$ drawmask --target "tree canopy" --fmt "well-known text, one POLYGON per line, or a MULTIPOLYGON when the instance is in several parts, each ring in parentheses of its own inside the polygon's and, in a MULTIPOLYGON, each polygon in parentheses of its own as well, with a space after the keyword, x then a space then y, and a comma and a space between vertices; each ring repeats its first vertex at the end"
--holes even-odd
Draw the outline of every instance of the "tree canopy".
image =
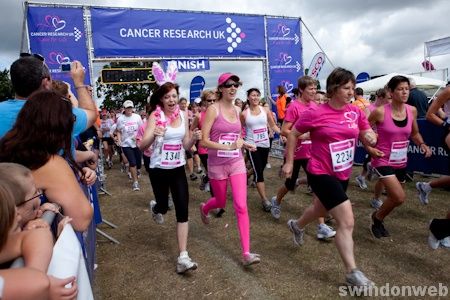
POLYGON ((0 71, 0 101, 5 101, 5 100, 13 98, 13 92, 12 85, 10 80, 9 71, 8 69, 4 69, 3 71, 0 71))

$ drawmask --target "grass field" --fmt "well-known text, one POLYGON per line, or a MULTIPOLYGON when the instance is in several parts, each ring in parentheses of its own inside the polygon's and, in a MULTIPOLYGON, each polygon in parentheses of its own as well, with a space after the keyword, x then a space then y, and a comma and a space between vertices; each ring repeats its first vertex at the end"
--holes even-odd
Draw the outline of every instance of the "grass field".
MULTIPOLYGON (((240 264, 240 246, 234 213, 229 200, 223 218, 213 218, 207 227, 201 222, 198 208, 200 203, 207 200, 209 194, 198 190, 199 180, 190 182, 190 233, 188 247, 191 258, 198 263, 199 269, 182 277, 174 272, 178 253, 176 241, 174 211, 169 211, 165 216, 165 222, 162 226, 154 223, 149 212, 148 203, 154 197, 145 171, 140 180, 141 192, 131 192, 131 183, 125 174, 120 172, 118 163, 108 170, 106 188, 113 196, 101 195, 100 200, 103 217, 119 226, 116 230, 103 225, 99 227, 120 241, 121 245, 115 245, 98 236, 97 251, 97 268, 94 289, 96 299, 321 299, 339 299, 339 288, 344 281, 343 265, 332 241, 324 242, 315 239, 316 227, 314 223, 308 227, 304 245, 299 249, 293 245, 291 235, 286 225, 288 219, 298 217, 309 204, 312 198, 301 185, 294 194, 289 193, 283 202, 281 219, 276 221, 267 213, 262 211, 256 189, 248 187, 248 204, 251 223, 251 250, 261 255, 261 263, 245 269, 240 264)), ((369 190, 360 190, 353 178, 361 169, 356 166, 347 193, 354 204, 355 224, 354 236, 356 260, 360 269, 379 286, 386 284, 402 286, 435 285, 442 283, 450 289, 450 249, 431 250, 427 245, 428 221, 435 217, 443 218, 450 207, 450 192, 441 190, 432 191, 428 207, 419 203, 413 181, 407 184, 407 201, 384 221, 391 234, 390 238, 383 240, 374 240, 369 231, 371 209, 369 205, 374 183, 369 183, 369 190)), ((272 169, 265 170, 266 189, 271 198, 283 181, 277 176, 281 160, 271 159, 272 169)), ((419 177, 414 180, 428 180, 419 177)))

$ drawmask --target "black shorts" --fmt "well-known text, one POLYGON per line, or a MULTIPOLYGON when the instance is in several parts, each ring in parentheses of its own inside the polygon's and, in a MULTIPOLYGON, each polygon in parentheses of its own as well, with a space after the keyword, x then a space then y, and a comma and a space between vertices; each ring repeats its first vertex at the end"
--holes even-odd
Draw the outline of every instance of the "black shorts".
POLYGON ((104 137, 103 139, 102 137, 102 142, 107 142, 108 145, 114 145, 114 140, 110 137, 104 137))
POLYGON ((305 172, 306 172, 307 162, 308 164, 309 159, 298 159, 293 161, 293 169, 291 177, 286 179, 285 182, 285 187, 290 191, 294 191, 301 167, 302 167, 305 172))
POLYGON ((332 209, 342 203, 348 200, 348 195, 347 197, 346 192, 348 185, 348 180, 340 180, 333 176, 322 174, 324 175, 317 175, 311 174, 307 172, 308 183, 314 193, 319 199, 322 204, 328 211, 332 209))
POLYGON ((192 159, 193 157, 193 155, 191 151, 189 150, 185 150, 185 156, 186 160, 188 159, 192 159))
POLYGON ((397 169, 390 166, 381 166, 374 169, 379 177, 380 178, 384 178, 392 176, 396 176, 399 182, 401 183, 405 183, 406 181, 406 168, 401 168, 397 169))

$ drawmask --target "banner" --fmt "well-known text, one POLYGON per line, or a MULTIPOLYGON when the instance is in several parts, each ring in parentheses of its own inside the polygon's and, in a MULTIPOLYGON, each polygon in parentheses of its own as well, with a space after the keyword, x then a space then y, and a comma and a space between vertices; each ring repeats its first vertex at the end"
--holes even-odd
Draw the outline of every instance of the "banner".
MULTIPOLYGON (((169 61, 175 61, 179 72, 192 72, 205 71, 210 69, 209 59, 174 59, 169 61)), ((163 60, 162 65, 164 69, 167 69, 167 60, 163 60)))
MULTIPOLYGON (((407 171, 413 171, 422 172, 426 174, 435 174, 450 175, 448 167, 449 153, 446 152, 443 146, 444 134, 446 133, 444 129, 434 125, 424 119, 417 119, 419 130, 425 142, 430 148, 432 152, 432 156, 429 158, 425 158, 423 153, 421 153, 420 148, 411 141, 408 147, 408 158, 407 171)), ((366 152, 361 142, 358 140, 355 156, 355 163, 363 164, 363 163, 366 152)))
POLYGON ((450 54, 450 37, 440 39, 426 42, 425 41, 426 57, 437 56, 441 55, 450 54))
POLYGON ((287 92, 291 93, 293 88, 297 87, 297 82, 298 78, 304 75, 304 70, 302 58, 301 27, 300 19, 288 19, 271 17, 267 17, 267 32, 268 58, 271 96, 274 100, 278 96, 277 91, 277 86, 281 85, 285 87, 287 92))
POLYGON ((38 7, 30 6, 28 9, 27 22, 28 20, 28 31, 30 43, 30 49, 32 53, 39 53, 45 58, 45 62, 49 68, 53 79, 66 81, 73 85, 69 72, 61 72, 61 65, 69 63, 75 60, 80 61, 85 68, 85 83, 90 85, 90 76, 88 58, 86 47, 86 38, 84 30, 83 12, 82 8, 67 8, 45 7, 38 7))
POLYGON ((264 16, 248 16, 228 14, 210 14, 191 12, 179 12, 163 11, 120 9, 92 8, 91 13, 94 53, 94 57, 164 57, 173 56, 184 57, 188 56, 227 57, 265 57, 264 22, 264 16))
POLYGON ((311 78, 317 79, 320 72, 322 68, 325 63, 326 59, 325 54, 322 52, 318 52, 313 58, 309 67, 308 76, 313 77, 311 78))

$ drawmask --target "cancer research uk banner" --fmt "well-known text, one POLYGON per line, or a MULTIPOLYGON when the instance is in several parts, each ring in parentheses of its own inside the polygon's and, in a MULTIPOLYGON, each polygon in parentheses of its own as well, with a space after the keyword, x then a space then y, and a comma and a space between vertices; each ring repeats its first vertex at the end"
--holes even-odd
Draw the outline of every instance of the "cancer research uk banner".
POLYGON ((85 83, 90 84, 90 76, 86 43, 86 39, 84 31, 83 12, 82 8, 66 8, 44 7, 36 7, 30 6, 28 9, 28 28, 31 52, 40 54, 45 58, 45 62, 49 68, 53 79, 62 80, 73 84, 69 72, 61 72, 61 64, 69 63, 75 60, 79 60, 86 69, 85 74, 85 83))
POLYGON ((297 81, 299 77, 304 75, 304 71, 302 57, 301 28, 300 19, 271 18, 267 18, 268 59, 269 65, 270 87, 272 98, 276 100, 277 94, 277 86, 281 85, 285 87, 287 92, 291 93, 293 88, 297 87, 297 81))
POLYGON ((191 56, 214 57, 265 57, 264 16, 243 16, 243 15, 161 11, 121 9, 91 8, 94 53, 94 57, 146 57, 191 56))

